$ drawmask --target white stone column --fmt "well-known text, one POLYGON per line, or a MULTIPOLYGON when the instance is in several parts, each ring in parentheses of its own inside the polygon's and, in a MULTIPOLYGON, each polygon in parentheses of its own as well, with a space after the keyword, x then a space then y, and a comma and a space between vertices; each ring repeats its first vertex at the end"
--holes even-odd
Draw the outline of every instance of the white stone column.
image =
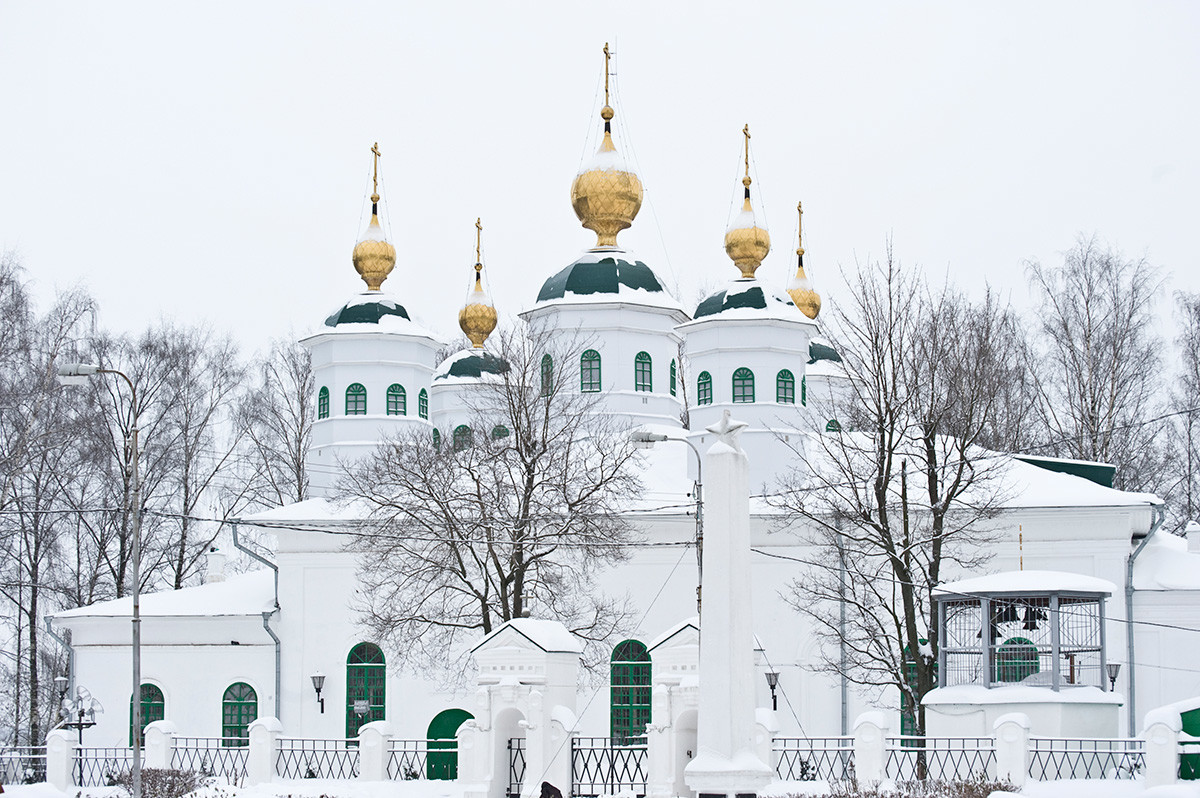
POLYGON ((490 792, 492 775, 492 758, 494 754, 492 747, 493 736, 490 730, 481 728, 479 719, 470 719, 460 725, 456 734, 458 755, 458 779, 464 798, 487 798, 490 792))
POLYGON ((878 784, 884 779, 886 759, 885 738, 889 728, 887 720, 882 712, 870 711, 859 716, 854 725, 854 759, 855 771, 859 784, 869 788, 878 784))
POLYGON ((389 781, 388 766, 393 729, 389 721, 384 720, 370 722, 359 728, 359 780, 374 781, 389 781))
POLYGON ((145 730, 144 768, 165 769, 171 768, 174 749, 174 738, 177 731, 176 725, 171 721, 165 719, 148 724, 145 730))
POLYGON ((54 729, 47 734, 46 741, 46 750, 47 782, 57 790, 61 792, 67 792, 70 787, 74 786, 75 764, 77 753, 75 737, 69 729, 54 729))
POLYGON ((276 761, 278 749, 278 739, 282 732, 281 722, 275 717, 261 717, 251 723, 248 729, 249 745, 246 782, 249 787, 273 781, 276 774, 276 761))
POLYGON ((1028 771, 1030 720, 1024 713, 1008 713, 996 719, 993 728, 995 742, 996 764, 996 779, 1010 783, 1017 788, 1021 788, 1025 783, 1028 771))
POLYGON ((1142 736, 1145 741, 1145 768, 1144 775, 1146 787, 1174 784, 1178 779, 1179 761, 1179 738, 1182 727, 1180 713, 1162 709, 1149 712, 1146 717, 1142 736))
POLYGON ((773 778, 772 768, 757 755, 751 599, 748 459, 736 439, 746 424, 732 420, 726 410, 720 423, 707 428, 719 438, 704 455, 705 495, 704 564, 699 662, 698 753, 684 769, 687 786, 703 796, 755 793, 773 778))

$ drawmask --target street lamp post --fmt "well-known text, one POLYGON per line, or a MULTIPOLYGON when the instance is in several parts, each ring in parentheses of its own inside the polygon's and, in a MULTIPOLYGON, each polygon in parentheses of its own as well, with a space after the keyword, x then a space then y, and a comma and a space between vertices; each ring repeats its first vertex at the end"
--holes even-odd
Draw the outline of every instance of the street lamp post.
POLYGON ((652 448, 656 443, 668 441, 684 443, 696 454, 697 466, 697 478, 693 487, 696 510, 696 524, 695 543, 697 552, 698 582, 696 591, 697 599, 697 615, 701 614, 703 577, 703 498, 702 457, 697 447, 685 438, 675 438, 659 433, 654 433, 642 430, 633 430, 629 439, 640 448, 652 448))
POLYGON ((63 384, 76 385, 86 383, 87 379, 98 374, 114 374, 125 380, 131 392, 131 429, 126 441, 127 450, 131 459, 132 495, 131 499, 132 529, 131 574, 132 608, 132 680, 133 684, 132 715, 132 798, 142 798, 141 759, 142 704, 141 699, 140 575, 141 521, 141 483, 139 475, 139 462, 136 389, 131 379, 121 371, 82 363, 65 363, 58 366, 59 379, 63 384))
MULTIPOLYGON (((103 707, 90 693, 86 688, 81 685, 76 687, 76 694, 74 699, 62 697, 61 704, 62 713, 68 718, 75 719, 62 722, 62 727, 76 729, 78 734, 78 746, 82 749, 82 733, 84 729, 96 725, 95 715, 99 712, 103 712, 103 707)), ((83 787, 82 756, 77 754, 76 759, 78 768, 76 782, 77 786, 83 787)))

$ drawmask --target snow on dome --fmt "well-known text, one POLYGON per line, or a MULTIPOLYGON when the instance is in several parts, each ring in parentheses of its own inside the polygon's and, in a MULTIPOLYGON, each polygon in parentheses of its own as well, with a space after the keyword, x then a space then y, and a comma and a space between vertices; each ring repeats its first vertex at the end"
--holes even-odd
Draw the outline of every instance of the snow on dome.
POLYGON ((761 281, 751 278, 740 278, 731 282, 724 288, 711 295, 700 303, 694 315, 695 319, 720 314, 726 318, 781 318, 800 321, 810 321, 795 306, 790 297, 765 285, 761 281))
POLYGON ((327 317, 320 332, 397 332, 434 337, 428 330, 412 320, 406 308, 392 296, 378 291, 367 291, 356 295, 327 317))
POLYGON ((682 306, 665 290, 660 280, 650 268, 630 252, 613 248, 598 248, 584 253, 575 261, 545 281, 538 295, 537 303, 560 302, 606 302, 617 301, 682 311, 682 306))
POLYGON ((377 216, 372 216, 369 223, 358 240, 358 244, 365 241, 386 241, 384 233, 377 216))
POLYGON ((934 591, 935 595, 951 595, 962 594, 973 596, 984 594, 1018 594, 1060 592, 1113 594, 1116 590, 1115 586, 1107 580, 1068 572, 1037 570, 1021 570, 993 574, 940 585, 934 591))
POLYGON ((623 157, 616 149, 609 150, 602 148, 596 152, 592 159, 584 164, 576 174, 583 175, 589 172, 597 171, 630 172, 623 157))
POLYGON ((758 226, 755 219, 755 215, 751 207, 743 207, 743 209, 732 219, 727 228, 727 232, 729 231, 754 228, 758 226))
POLYGON ((548 653, 582 653, 582 649, 576 637, 572 634, 558 621, 528 618, 518 618, 506 622, 491 632, 472 648, 472 651, 478 651, 507 629, 511 629, 548 653))
POLYGON ((460 350, 441 362, 433 374, 433 381, 455 379, 474 381, 487 376, 503 374, 509 370, 508 361, 489 352, 473 348, 460 350))
MULTIPOLYGON (((142 595, 140 599, 140 614, 147 617, 166 616, 213 616, 246 615, 257 616, 274 609, 274 573, 269 570, 260 570, 229 577, 224 581, 197 586, 142 595)), ((132 615, 132 597, 127 596, 66 611, 53 616, 58 620, 91 617, 118 617, 132 615)))

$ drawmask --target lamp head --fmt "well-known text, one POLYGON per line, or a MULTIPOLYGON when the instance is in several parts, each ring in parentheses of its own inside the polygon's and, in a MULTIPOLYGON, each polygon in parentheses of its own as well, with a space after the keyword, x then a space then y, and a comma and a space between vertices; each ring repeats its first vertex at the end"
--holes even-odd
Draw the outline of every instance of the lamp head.
POLYGON ((778 686, 779 673, 774 671, 769 671, 764 674, 769 687, 773 690, 778 686))
POLYGON ((652 449, 655 443, 666 441, 668 440, 668 436, 664 434, 653 433, 642 430, 634 430, 630 435, 630 440, 638 449, 652 449))
POLYGON ((314 689, 318 694, 322 691, 326 676, 322 672, 318 671, 313 673, 310 677, 314 689))
POLYGON ((88 379, 99 371, 99 367, 94 365, 81 363, 63 363, 58 365, 57 372, 60 384, 67 385, 82 385, 87 383, 88 379))

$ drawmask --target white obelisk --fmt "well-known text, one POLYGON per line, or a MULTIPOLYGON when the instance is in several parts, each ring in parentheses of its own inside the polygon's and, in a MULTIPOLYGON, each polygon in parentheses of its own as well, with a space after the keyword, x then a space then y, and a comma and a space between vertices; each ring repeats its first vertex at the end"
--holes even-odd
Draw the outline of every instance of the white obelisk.
POLYGON ((719 438, 704 455, 705 495, 705 534, 699 664, 699 693, 697 754, 685 768, 685 783, 702 797, 753 795, 773 778, 772 768, 756 755, 754 741, 755 712, 750 560, 750 535, 748 461, 736 438, 747 424, 732 420, 726 410, 721 421, 707 429, 719 438))

